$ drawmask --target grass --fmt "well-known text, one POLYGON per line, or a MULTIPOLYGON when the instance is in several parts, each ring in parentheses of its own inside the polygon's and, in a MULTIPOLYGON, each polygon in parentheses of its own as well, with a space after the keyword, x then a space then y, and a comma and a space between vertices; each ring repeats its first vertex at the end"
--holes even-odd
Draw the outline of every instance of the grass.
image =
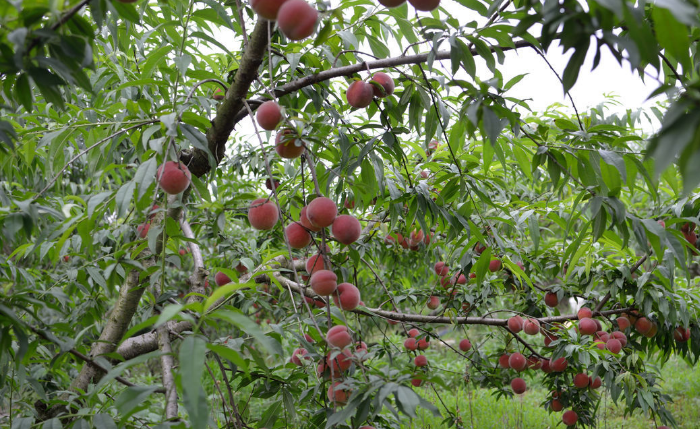
MULTIPOLYGON (((536 385, 536 378, 528 382, 528 391, 523 395, 512 399, 495 397, 490 390, 484 389, 468 390, 466 386, 457 391, 438 391, 440 399, 430 387, 419 388, 417 392, 433 403, 438 405, 444 416, 446 414, 440 400, 452 410, 456 410, 464 428, 493 429, 531 429, 564 428, 560 412, 550 413, 539 405, 546 399, 548 392, 543 388, 536 385)), ((667 405, 681 429, 700 429, 700 368, 690 366, 680 359, 671 358, 661 370, 663 391, 673 397, 674 402, 667 405)), ((638 411, 630 415, 624 416, 624 406, 615 405, 608 395, 602 398, 597 420, 598 428, 609 429, 639 429, 656 428, 655 422, 638 411)), ((433 429, 445 427, 441 419, 433 416, 428 411, 420 410, 417 419, 404 420, 401 427, 405 429, 433 429)))

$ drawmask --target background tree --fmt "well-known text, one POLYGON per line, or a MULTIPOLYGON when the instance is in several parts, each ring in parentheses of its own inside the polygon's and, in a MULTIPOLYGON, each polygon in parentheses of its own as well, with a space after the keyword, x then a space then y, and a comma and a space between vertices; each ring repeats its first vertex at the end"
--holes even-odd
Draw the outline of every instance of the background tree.
POLYGON ((240 2, 120 2, 84 0, 77 3, 6 3, 1 6, 0 67, 4 115, 0 121, 3 299, 0 305, 0 388, 12 427, 239 427, 394 427, 421 407, 444 417, 445 426, 465 427, 456 409, 440 400, 440 392, 465 383, 496 389, 498 395, 522 394, 534 380, 553 390, 544 406, 560 414, 564 425, 594 426, 602 388, 629 410, 640 409, 663 424, 676 425, 649 359, 677 354, 695 364, 700 350, 695 253, 700 202, 693 191, 700 181, 698 168, 697 7, 694 3, 478 1, 393 3, 362 0, 310 5, 301 0, 240 2), (527 102, 507 94, 524 76, 504 80, 501 67, 518 65, 512 51, 534 50, 543 58, 556 43, 573 52, 560 78, 565 93, 575 84, 587 52, 594 49, 596 66, 603 48, 668 94, 668 111, 654 110, 663 127, 651 137, 644 134, 641 111, 609 116, 603 106, 586 112, 530 111, 527 102), (465 365, 460 375, 443 372, 421 352, 440 343, 465 365), (441 327, 456 329, 459 342, 444 341, 441 327), (576 313, 567 303, 570 297, 584 307, 576 313), (438 396, 436 404, 424 399, 428 390, 438 396))

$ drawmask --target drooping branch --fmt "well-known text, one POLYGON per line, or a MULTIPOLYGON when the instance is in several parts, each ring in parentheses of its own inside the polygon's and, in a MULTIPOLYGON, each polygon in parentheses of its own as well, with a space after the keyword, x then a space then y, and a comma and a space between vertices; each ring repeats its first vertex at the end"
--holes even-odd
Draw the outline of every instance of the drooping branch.
MULTIPOLYGON (((354 64, 346 66, 334 68, 300 78, 279 87, 274 90, 276 97, 281 97, 301 89, 305 87, 338 77, 349 76, 364 70, 371 69, 382 69, 412 64, 426 63, 430 57, 429 52, 424 54, 406 55, 354 64)), ((513 47, 496 47, 502 51, 508 51, 525 47, 532 47, 532 43, 522 40, 514 43, 513 47)), ((434 56, 434 60, 446 60, 450 59, 450 51, 446 50, 436 52, 434 56)), ((237 123, 248 115, 246 110, 242 108, 237 113, 234 118, 234 124, 237 123)), ((252 100, 250 107, 254 109, 268 98, 260 97, 252 100)), ((481 55, 473 48, 470 53, 474 56, 481 55)), ((492 46, 491 51, 493 52, 497 49, 492 46)))

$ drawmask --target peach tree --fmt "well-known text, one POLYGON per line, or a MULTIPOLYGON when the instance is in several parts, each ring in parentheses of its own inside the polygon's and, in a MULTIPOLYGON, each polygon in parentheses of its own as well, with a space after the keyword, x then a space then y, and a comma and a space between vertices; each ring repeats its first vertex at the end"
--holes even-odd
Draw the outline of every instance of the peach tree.
POLYGON ((2 423, 15 428, 220 427, 397 428, 421 409, 436 414, 446 427, 468 427, 457 407, 442 402, 440 394, 467 385, 491 389, 497 397, 525 394, 534 382, 552 391, 543 405, 567 426, 593 427, 604 392, 630 412, 640 409, 658 425, 676 426, 653 363, 676 355, 695 365, 700 352, 697 246, 700 108, 697 5, 690 2, 475 0, 363 0, 308 3, 304 0, 154 1, 83 0, 70 2, 6 2, 0 6, 0 152, 1 241, 0 380, 2 423), (666 101, 647 111, 610 112, 605 102, 592 109, 556 107, 537 111, 511 92, 528 81, 522 73, 504 79, 530 51, 548 65, 548 53, 560 47, 571 54, 562 71, 549 64, 565 95, 575 85, 588 52, 597 66, 604 51, 654 85, 666 101), (461 371, 447 371, 423 352, 429 348, 444 348, 461 371))

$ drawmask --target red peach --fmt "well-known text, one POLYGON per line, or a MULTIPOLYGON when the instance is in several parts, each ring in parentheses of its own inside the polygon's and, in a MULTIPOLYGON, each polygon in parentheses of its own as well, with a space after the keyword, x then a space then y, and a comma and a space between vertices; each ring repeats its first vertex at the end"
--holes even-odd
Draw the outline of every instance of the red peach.
POLYGON ((589 386, 590 380, 589 376, 583 373, 578 373, 580 374, 575 375, 573 381, 574 386, 577 388, 581 389, 585 388, 589 386))
POLYGON ((336 217, 333 222, 331 231, 334 237, 342 244, 349 245, 355 242, 360 237, 362 228, 359 221, 355 217, 348 215, 341 215, 336 217))
POLYGON ((615 319, 617 323, 620 330, 623 331, 627 329, 627 328, 631 326, 630 320, 623 316, 621 316, 615 319))
POLYGON ((162 190, 168 194, 175 195, 187 189, 190 183, 191 175, 187 167, 183 163, 172 161, 168 161, 157 169, 156 177, 162 190))
POLYGON ((524 332, 529 335, 535 335, 539 333, 540 331, 540 324, 538 320, 529 318, 524 322, 523 328, 524 332))
POLYGON ((393 94, 395 86, 392 78, 388 74, 381 72, 377 72, 372 76, 373 84, 372 82, 373 92, 376 97, 383 98, 389 95, 393 94))
POLYGON ((523 329, 524 325, 524 321, 521 316, 517 315, 508 319, 507 324, 508 328, 513 332, 515 333, 519 333, 523 329))
MULTIPOLYGON (((338 387, 343 382, 337 381, 328 387, 327 396, 330 402, 334 402, 338 404, 345 404, 348 400, 351 393, 349 390, 345 390, 338 387)), ((292 1, 294 0, 287 0, 292 1)))
POLYGON ((440 306, 440 302, 439 297, 435 296, 431 296, 428 301, 427 306, 428 308, 432 310, 436 309, 440 306))
POLYGON ((143 239, 147 237, 148 232, 150 228, 150 221, 146 223, 140 224, 137 228, 137 232, 139 237, 143 239))
POLYGON ((420 333, 419 329, 413 328, 408 331, 408 333, 409 337, 414 338, 416 338, 420 333))
POLYGON ((216 88, 212 96, 213 99, 217 101, 220 101, 224 99, 225 98, 225 94, 222 88, 216 88))
POLYGON ((691 334, 689 328, 684 328, 680 326, 673 331, 673 336, 675 341, 680 342, 687 342, 690 338, 691 334))
POLYGON ((627 344, 627 338, 625 334, 619 331, 615 331, 610 334, 610 338, 608 339, 612 338, 616 339, 620 342, 622 347, 625 347, 627 344))
POLYGON ((550 404, 550 406, 552 410, 557 412, 562 410, 563 408, 563 404, 557 399, 553 399, 550 404))
POLYGON ((602 381, 600 377, 596 377, 594 380, 591 376, 589 386, 593 389, 597 389, 602 386, 602 381))
POLYGON ((257 110, 256 115, 256 119, 261 128, 268 130, 274 130, 282 120, 282 114, 281 109, 278 103, 272 100, 270 100, 263 103, 257 110))
POLYGON ((509 361, 510 355, 506 354, 502 354, 499 358, 499 365, 503 368, 510 368, 509 363, 509 361))
POLYGON ((547 292, 544 297, 544 300, 545 304, 549 307, 556 307, 558 304, 558 298, 556 293, 551 292, 547 292))
POLYGON ((425 337, 420 339, 419 339, 417 343, 417 346, 419 350, 424 350, 428 349, 430 345, 429 338, 425 337))
POLYGON ((299 348, 295 349, 290 360, 293 363, 298 366, 303 366, 301 359, 309 359, 308 355, 307 357, 308 351, 304 348, 299 348))
POLYGON ((414 364, 418 367, 423 367, 427 365, 428 361, 427 362, 427 357, 423 355, 417 355, 414 360, 414 364))
POLYGON ((500 270, 502 268, 502 264, 501 261, 496 259, 497 260, 491 260, 489 264, 489 269, 491 272, 495 272, 500 270))
POLYGON ((298 222, 294 222, 285 227, 285 234, 288 240, 291 247, 295 249, 299 249, 303 248, 307 246, 312 242, 312 238, 308 231, 298 222))
POLYGON ((565 425, 570 426, 575 425, 578 419, 578 415, 572 410, 567 410, 569 411, 564 412, 562 416, 562 420, 565 425))
POLYGON ((348 346, 352 343, 352 338, 346 326, 342 325, 337 325, 329 329, 326 336, 326 340, 329 345, 343 349, 348 346))
POLYGON ((409 338, 404 341, 404 346, 407 350, 411 351, 415 351, 417 348, 417 343, 415 339, 416 338, 409 338))
POLYGON ((399 6, 403 4, 407 0, 378 0, 380 4, 388 8, 391 8, 399 6))
POLYGON ((303 207, 300 213, 300 221, 301 223, 305 228, 314 232, 319 232, 322 228, 314 226, 309 220, 306 214, 308 206, 304 206, 306 207, 303 207))
POLYGON ((346 93, 348 104, 355 108, 364 108, 370 105, 372 101, 374 93, 373 85, 363 81, 354 81, 349 86, 346 93))
POLYGON ((597 329, 597 327, 595 323, 592 319, 588 318, 582 318, 579 322, 579 330, 582 335, 591 335, 595 333, 597 329))
POLYGON ((259 230, 269 230, 273 228, 279 219, 279 213, 277 205, 265 198, 259 198, 250 203, 248 214, 248 219, 252 227, 259 230))
POLYGON ((511 387, 514 393, 519 394, 523 394, 526 390, 526 382, 521 378, 516 378, 511 381, 511 387))
POLYGON ((336 291, 332 295, 335 305, 346 311, 350 311, 356 308, 360 302, 360 292, 358 288, 349 283, 342 283, 337 286, 336 291))
POLYGON ((592 312, 589 308, 583 307, 578 311, 577 315, 579 320, 583 319, 584 318, 592 318, 592 312))
POLYGON ((462 339, 459 344, 459 348, 462 352, 466 352, 470 350, 472 346, 471 342, 467 339, 462 339))
POLYGON ((510 368, 514 369, 519 372, 524 370, 527 366, 527 361, 525 357, 520 353, 516 352, 511 355, 508 362, 510 368))
POLYGON ((324 270, 324 264, 323 257, 319 254, 315 254, 308 259, 306 263, 306 270, 308 274, 312 275, 316 272, 324 270))
POLYGON ((319 197, 310 202, 307 207, 306 216, 311 224, 318 228, 323 228, 331 225, 337 217, 337 208, 334 202, 330 199, 326 197, 319 197))
POLYGON ((279 9, 286 0, 251 0, 250 5, 253 10, 260 16, 266 19, 274 21, 277 17, 279 9))
POLYGON ((606 348, 610 351, 615 354, 617 354, 621 351, 622 347, 621 342, 618 340, 614 338, 610 339, 606 342, 606 348))
POLYGON ((568 361, 563 357, 555 360, 555 361, 551 363, 551 367, 553 371, 558 372, 562 372, 566 369, 568 365, 568 361))
POLYGON ((423 11, 431 11, 437 8, 440 4, 440 0, 408 0, 411 4, 416 10, 423 11))
POLYGON ((635 322, 634 326, 637 331, 642 334, 646 334, 650 331, 652 327, 652 323, 645 317, 641 317, 635 322))
POLYGON ((303 0, 286 0, 279 9, 277 16, 277 20, 278 26, 284 35, 288 38, 295 41, 303 40, 313 34, 318 20, 318 11, 303 0))
POLYGON ((222 286, 231 282, 232 281, 229 276, 222 272, 217 272, 215 276, 215 282, 218 286, 222 286))
POLYGON ((320 270, 313 273, 310 279, 310 285, 314 292, 322 296, 328 296, 332 294, 337 288, 337 278, 336 274, 329 270, 320 270))
MULTIPOLYGON (((289 129, 285 129, 277 133, 275 140, 275 149, 279 156, 286 159, 293 159, 299 157, 304 152, 305 148, 304 142, 297 138, 295 131, 289 129), (297 145, 297 140, 301 144, 297 145)), ((304 0, 297 0, 300 1, 304 0)))
POLYGON ((436 263, 434 267, 435 273, 439 276, 445 276, 449 274, 449 267, 443 262, 441 261, 436 263))

